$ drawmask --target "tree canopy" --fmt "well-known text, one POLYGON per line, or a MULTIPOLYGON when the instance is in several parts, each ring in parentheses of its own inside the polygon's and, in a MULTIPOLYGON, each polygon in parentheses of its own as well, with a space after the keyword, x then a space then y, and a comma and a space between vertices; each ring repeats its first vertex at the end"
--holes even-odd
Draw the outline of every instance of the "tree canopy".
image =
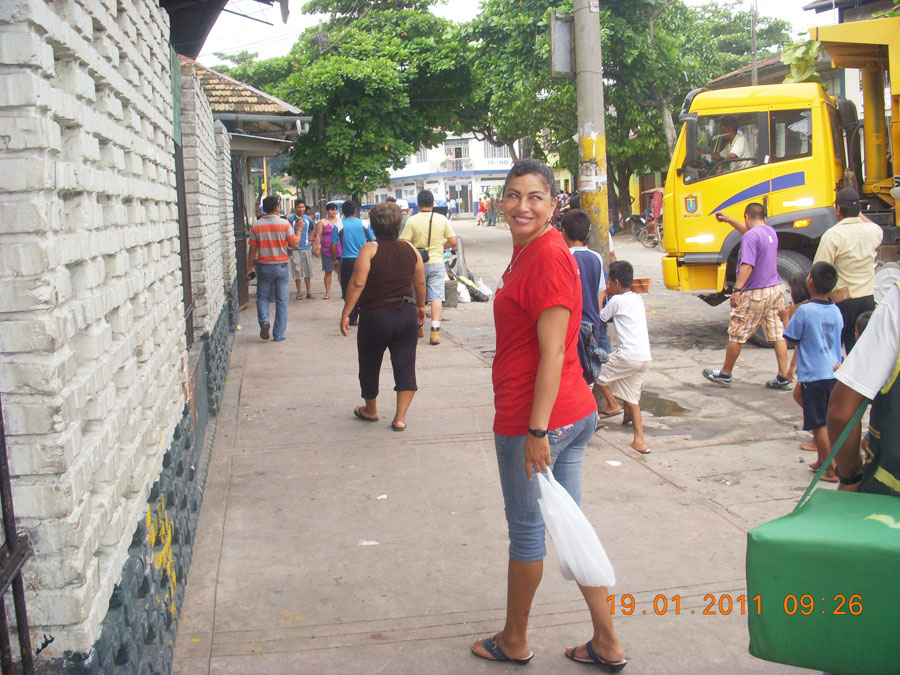
MULTIPOLYGON (((387 168, 400 168, 419 147, 440 143, 448 131, 474 134, 475 138, 508 148, 515 159, 519 140, 522 156, 556 157, 559 164, 577 172, 575 81, 552 78, 549 73, 549 19, 552 12, 572 14, 572 0, 483 0, 479 14, 467 23, 455 24, 431 14, 428 0, 309 0, 303 10, 330 16, 319 28, 309 28, 286 56, 256 62, 247 51, 226 58, 236 65, 225 67, 229 75, 290 102, 312 117, 311 131, 294 143, 291 174, 302 182, 318 178, 331 188, 357 195, 389 182, 387 168)), ((674 120, 686 92, 750 61, 749 14, 739 1, 690 7, 681 0, 600 0, 610 179, 622 192, 632 173, 664 169, 674 145, 676 132, 674 120)), ((788 41, 787 22, 760 16, 757 21, 759 59, 788 41)))
POLYGON ((479 139, 508 147, 513 158, 517 157, 514 142, 524 140, 524 155, 544 155, 566 141, 575 149, 571 138, 576 128, 574 83, 570 80, 552 79, 549 72, 549 17, 551 12, 572 13, 572 0, 483 0, 480 14, 470 22, 460 27, 460 41, 468 46, 472 85, 468 97, 462 103, 456 128, 460 133, 471 132, 479 139))
POLYGON ((309 133, 297 139, 292 149, 291 175, 303 183, 316 179, 336 190, 356 196, 389 182, 388 167, 400 168, 420 146, 432 146, 440 142, 455 122, 455 93, 465 88, 468 70, 464 56, 446 36, 453 34, 453 23, 427 12, 427 2, 410 0, 367 2, 344 0, 313 0, 304 7, 304 11, 331 12, 330 19, 319 28, 308 29, 286 56, 232 67, 228 74, 290 102, 312 117, 309 133))

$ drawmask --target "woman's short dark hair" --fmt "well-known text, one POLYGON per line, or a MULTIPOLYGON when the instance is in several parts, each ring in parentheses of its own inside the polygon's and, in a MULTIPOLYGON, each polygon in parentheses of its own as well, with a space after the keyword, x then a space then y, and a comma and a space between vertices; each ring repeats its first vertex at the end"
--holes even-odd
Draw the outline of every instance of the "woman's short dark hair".
POLYGON ((511 179, 527 175, 536 175, 540 177, 551 194, 551 197, 555 198, 557 194, 557 190, 555 178, 551 169, 538 160, 532 159, 523 159, 516 162, 509 171, 504 184, 504 194, 511 179))
POLYGON ((383 202, 373 207, 369 214, 369 219, 371 227, 377 239, 390 240, 396 240, 399 236, 402 219, 402 214, 400 209, 396 203, 388 202, 383 202))

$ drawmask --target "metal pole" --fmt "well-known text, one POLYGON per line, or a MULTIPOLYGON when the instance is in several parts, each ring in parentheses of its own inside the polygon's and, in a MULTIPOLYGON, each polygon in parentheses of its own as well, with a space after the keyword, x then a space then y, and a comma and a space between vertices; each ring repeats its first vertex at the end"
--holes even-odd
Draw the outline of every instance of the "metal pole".
POLYGON ((753 86, 758 85, 757 43, 757 4, 756 0, 752 0, 751 13, 751 45, 752 61, 751 82, 753 86))
MULTIPOLYGON (((2 408, 2 402, 0 402, 0 499, 2 510, 2 522, 5 546, 6 550, 21 559, 19 548, 23 543, 27 546, 27 541, 20 540, 16 527, 12 497, 11 484, 2 408)), ((12 586, 22 669, 25 674, 34 673, 33 661, 21 569, 19 569, 14 578, 12 586)), ((0 646, 2 650, 3 672, 7 673, 7 661, 11 656, 8 638, 8 626, 4 608, 2 619, 2 627, 3 636, 0 640, 0 646)), ((4 601, 0 596, 0 604, 4 601)))
POLYGON ((599 0, 574 0, 574 30, 578 134, 580 150, 578 185, 581 208, 589 214, 591 219, 591 235, 588 246, 603 256, 605 266, 609 265, 609 225, 604 98, 602 68, 601 41, 601 29, 599 17, 599 0))

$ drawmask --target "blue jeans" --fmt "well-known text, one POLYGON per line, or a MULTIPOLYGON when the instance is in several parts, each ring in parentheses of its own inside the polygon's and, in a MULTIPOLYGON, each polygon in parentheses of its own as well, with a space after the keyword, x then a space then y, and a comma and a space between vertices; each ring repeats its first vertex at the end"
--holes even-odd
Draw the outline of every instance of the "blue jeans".
POLYGON ((256 264, 255 268, 257 275, 257 307, 258 321, 260 325, 269 321, 269 304, 273 299, 275 303, 275 313, 272 336, 275 341, 283 340, 286 327, 290 288, 290 274, 288 264, 256 264))
MULTIPOLYGON (((545 527, 537 500, 540 496, 540 489, 536 477, 529 481, 525 469, 525 435, 509 437, 495 434, 495 444, 510 540, 509 556, 517 561, 530 562, 541 560, 546 556, 545 527)), ((553 475, 579 505, 581 498, 582 462, 584 451, 596 428, 597 412, 592 413, 576 423, 548 431, 553 475)))

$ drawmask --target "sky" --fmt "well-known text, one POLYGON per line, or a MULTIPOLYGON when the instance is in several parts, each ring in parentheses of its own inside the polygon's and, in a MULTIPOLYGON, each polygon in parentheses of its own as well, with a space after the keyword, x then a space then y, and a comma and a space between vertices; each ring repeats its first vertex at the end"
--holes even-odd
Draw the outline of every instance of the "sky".
MULTIPOLYGON (((222 11, 197 60, 210 67, 222 61, 212 54, 217 51, 234 53, 244 50, 258 53, 260 58, 269 58, 286 54, 304 29, 317 23, 318 17, 303 14, 300 9, 306 0, 290 0, 290 15, 287 24, 282 23, 278 3, 270 6, 251 0, 230 0, 226 6, 228 10, 266 21, 272 26, 222 11)), ((823 25, 837 22, 836 14, 829 12, 803 12, 802 7, 810 0, 756 0, 759 14, 786 19, 792 23, 795 34, 813 25, 823 25)), ((445 4, 432 7, 436 14, 453 20, 464 21, 473 17, 478 11, 480 0, 450 0, 445 4)), ((684 0, 689 5, 704 5, 708 0, 684 0)), ((748 8, 752 0, 744 0, 748 8)))

